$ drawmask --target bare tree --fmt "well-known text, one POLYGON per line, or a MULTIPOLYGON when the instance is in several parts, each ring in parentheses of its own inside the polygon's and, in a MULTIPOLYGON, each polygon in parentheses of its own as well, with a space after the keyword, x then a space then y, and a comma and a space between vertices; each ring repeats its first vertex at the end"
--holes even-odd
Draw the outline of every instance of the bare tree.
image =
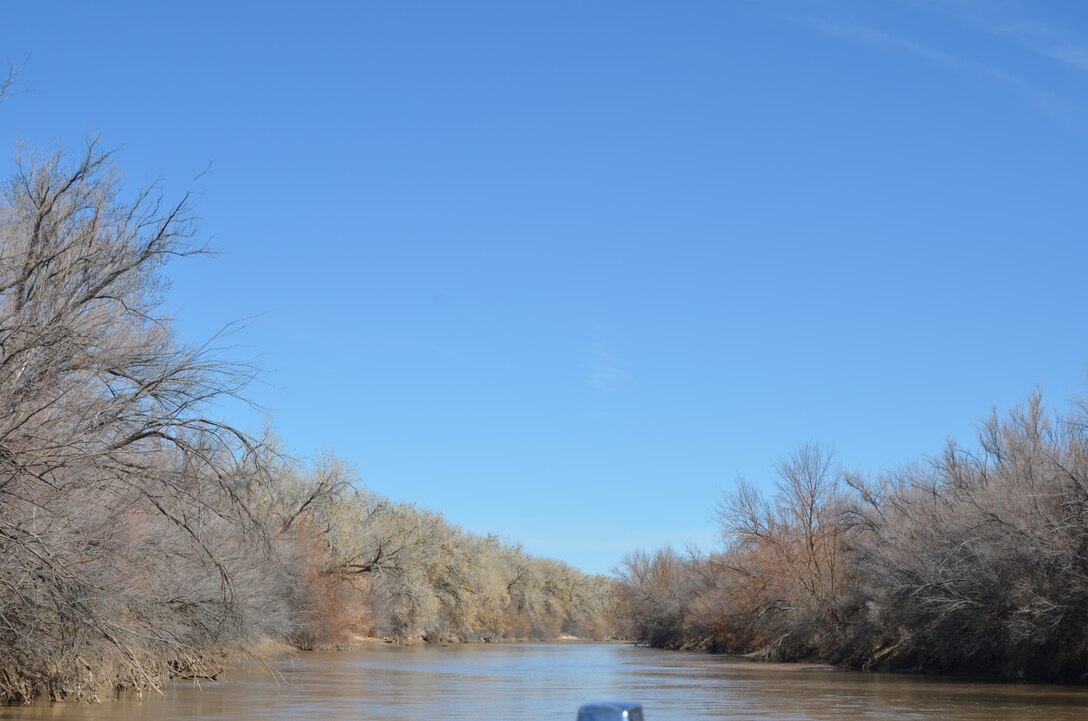
POLYGON ((2 102, 6 96, 8 96, 15 85, 19 74, 22 70, 23 65, 16 65, 9 60, 7 73, 0 81, 0 102, 2 102))
POLYGON ((180 343, 159 309, 163 284, 160 269, 170 258, 197 253, 189 195, 168 206, 154 187, 143 189, 126 201, 110 155, 91 145, 73 165, 59 155, 21 161, 0 202, 0 558, 0 654, 7 660, 0 672, 0 699, 84 697, 111 692, 114 684, 152 688, 168 669, 203 665, 208 649, 262 632, 271 619, 260 595, 244 584, 262 573, 263 528, 242 495, 256 469, 244 461, 255 448, 249 436, 203 414, 211 399, 237 393, 253 375, 252 368, 223 361, 211 347, 180 343))
MULTIPOLYGON (((776 494, 770 501, 744 480, 718 504, 717 513, 725 539, 740 548, 759 552, 762 559, 754 572, 765 574, 768 588, 777 587, 778 603, 786 607, 804 605, 814 612, 827 615, 834 622, 840 622, 839 612, 846 579, 842 539, 843 528, 842 513, 846 485, 842 472, 833 466, 833 454, 815 445, 806 445, 777 464, 776 494)), ((753 573, 749 563, 745 572, 753 573)))
POLYGON ((629 624, 627 635, 655 646, 681 648, 689 645, 692 640, 687 633, 685 618, 688 605, 694 596, 689 563, 672 548, 667 547, 653 552, 637 550, 626 555, 618 572, 620 601, 629 624))

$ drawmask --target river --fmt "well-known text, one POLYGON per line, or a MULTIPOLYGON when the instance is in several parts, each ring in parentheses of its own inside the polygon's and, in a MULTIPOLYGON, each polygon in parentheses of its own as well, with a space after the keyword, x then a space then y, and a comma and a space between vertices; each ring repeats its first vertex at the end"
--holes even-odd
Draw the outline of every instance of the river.
POLYGON ((816 666, 765 665, 732 658, 613 645, 567 644, 464 645, 403 647, 376 645, 345 652, 306 653, 270 663, 269 667, 231 666, 224 681, 206 683, 176 682, 159 694, 99 705, 43 704, 0 709, 0 719, 21 721, 164 721, 174 719, 319 721, 496 720, 572 720, 584 700, 617 698, 641 701, 648 721, 771 720, 780 721, 858 719, 955 721, 1040 718, 1056 721, 1088 718, 1088 688, 1019 684, 984 683, 900 675, 838 671, 816 666))

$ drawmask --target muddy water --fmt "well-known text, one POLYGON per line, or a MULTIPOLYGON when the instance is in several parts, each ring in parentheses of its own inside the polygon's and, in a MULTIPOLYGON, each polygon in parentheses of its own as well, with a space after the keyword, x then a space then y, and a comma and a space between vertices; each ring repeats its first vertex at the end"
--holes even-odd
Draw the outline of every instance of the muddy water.
POLYGON ((428 719, 573 720, 578 704, 594 698, 621 698, 642 701, 648 721, 858 719, 967 721, 1001 719, 1088 719, 1088 688, 1030 685, 1007 685, 827 670, 816 667, 770 666, 725 658, 610 645, 454 645, 446 647, 409 647, 376 646, 343 653, 310 653, 270 664, 275 673, 255 667, 231 668, 225 681, 199 685, 180 682, 166 689, 164 695, 95 706, 46 704, 0 710, 0 718, 16 721, 141 721, 178 719, 350 721, 428 719))

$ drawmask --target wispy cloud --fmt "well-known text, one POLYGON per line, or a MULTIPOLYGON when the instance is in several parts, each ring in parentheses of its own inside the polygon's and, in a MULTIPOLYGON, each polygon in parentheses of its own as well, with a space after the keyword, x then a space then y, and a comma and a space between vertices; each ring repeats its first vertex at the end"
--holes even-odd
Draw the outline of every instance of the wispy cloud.
POLYGON ((1088 73, 1088 45, 1079 40, 1068 36, 1053 27, 1036 22, 1015 22, 1003 24, 993 27, 991 31, 1008 37, 1022 47, 1035 53, 1064 65, 1071 69, 1083 73, 1088 73))
MULTIPOLYGON (((900 32, 893 32, 869 23, 809 16, 793 17, 825 35, 888 52, 905 54, 993 85, 1003 86, 1021 94, 1038 108, 1050 113, 1076 120, 1086 111, 1081 98, 1047 87, 1049 83, 1025 74, 1030 68, 1020 66, 1014 71, 1009 69, 1011 62, 1007 54, 996 53, 983 58, 977 54, 968 54, 960 50, 951 51, 900 32)), ((1058 60, 1067 66, 1088 72, 1088 47, 1071 41, 1059 40, 1048 26, 1035 23, 1017 23, 992 17, 982 5, 954 0, 902 0, 906 4, 940 13, 980 35, 1000 36, 1007 47, 1025 49, 1058 60)))
POLYGON ((990 79, 1027 88, 1027 83, 1017 76, 992 65, 968 57, 947 52, 871 26, 813 19, 809 21, 812 26, 825 34, 883 49, 903 52, 937 64, 990 79))
POLYGON ((1032 15, 1044 6, 1037 4, 980 2, 976 0, 908 0, 908 4, 944 15, 974 30, 1000 37, 1018 47, 1056 62, 1078 72, 1088 73, 1088 41, 1065 28, 1053 23, 1042 21, 1032 15))
POLYGON ((632 381, 633 377, 622 360, 612 352, 605 343, 599 341, 592 344, 588 350, 588 375, 587 380, 590 386, 600 391, 612 391, 632 381))

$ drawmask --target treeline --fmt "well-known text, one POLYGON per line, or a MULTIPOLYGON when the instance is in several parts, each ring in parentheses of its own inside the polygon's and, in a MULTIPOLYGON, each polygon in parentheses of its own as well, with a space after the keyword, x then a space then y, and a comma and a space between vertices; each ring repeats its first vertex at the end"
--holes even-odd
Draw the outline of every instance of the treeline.
POLYGON ((621 568, 620 592, 629 634, 657 646, 755 654, 779 660, 824 659, 855 667, 994 674, 1009 678, 1084 681, 1088 660, 1088 410, 1082 405, 1057 418, 1048 414, 1037 395, 1002 419, 995 414, 981 428, 977 445, 966 449, 950 443, 943 455, 870 480, 842 472, 825 450, 808 445, 778 465, 774 490, 769 496, 742 482, 717 505, 725 545, 721 552, 680 554, 670 549, 629 554, 621 568))
POLYGON ((291 591, 294 626, 289 640, 300 648, 344 644, 358 635, 396 640, 453 641, 552 640, 564 636, 598 640, 609 637, 613 584, 610 578, 588 575, 562 562, 528 556, 520 546, 505 544, 493 536, 476 536, 446 522, 442 515, 390 500, 361 488, 354 472, 337 459, 324 459, 305 471, 290 463, 271 463, 269 494, 257 504, 261 515, 274 523, 295 587, 291 591))
POLYGON ((118 688, 152 689, 170 675, 214 675, 217 655, 271 638, 304 647, 343 644, 359 633, 399 639, 492 639, 606 635, 610 583, 556 562, 530 558, 518 548, 462 532, 438 515, 365 492, 342 463, 330 459, 306 468, 283 457, 274 447, 207 415, 216 398, 238 395, 255 370, 223 359, 212 345, 194 346, 180 341, 161 309, 164 264, 173 257, 197 253, 188 196, 167 205, 154 187, 125 197, 109 156, 92 146, 73 163, 58 155, 22 160, 0 199, 0 701, 110 698, 118 688))

